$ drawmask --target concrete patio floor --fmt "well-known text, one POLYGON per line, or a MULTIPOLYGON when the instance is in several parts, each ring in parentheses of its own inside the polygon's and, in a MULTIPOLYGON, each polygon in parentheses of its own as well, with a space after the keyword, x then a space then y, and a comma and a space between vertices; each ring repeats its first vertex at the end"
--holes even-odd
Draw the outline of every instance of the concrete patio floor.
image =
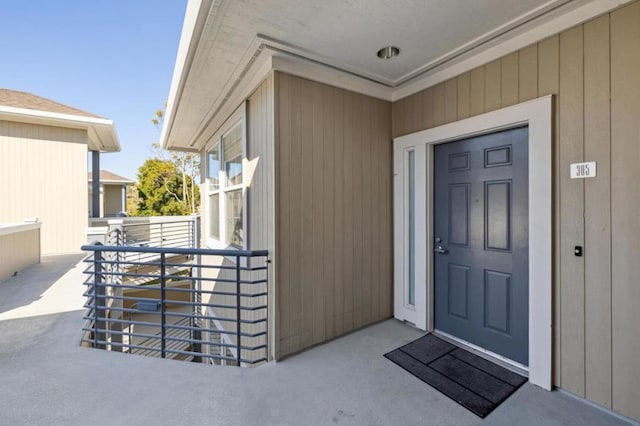
POLYGON ((623 420, 559 392, 550 393, 527 383, 485 419, 481 419, 384 358, 383 354, 420 336, 421 332, 394 320, 388 320, 353 333, 279 362, 252 369, 212 366, 113 353, 79 347, 82 322, 82 267, 75 266, 81 255, 44 258, 42 264, 31 267, 0 285, 0 425, 112 425, 116 424, 269 425, 415 425, 470 425, 474 424, 503 425, 611 425, 628 424, 623 420))

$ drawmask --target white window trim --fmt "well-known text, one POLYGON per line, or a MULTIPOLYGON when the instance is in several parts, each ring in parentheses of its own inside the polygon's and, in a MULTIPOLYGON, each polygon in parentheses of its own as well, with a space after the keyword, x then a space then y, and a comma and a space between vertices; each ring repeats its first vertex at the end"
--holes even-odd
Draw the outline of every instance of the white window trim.
MULTIPOLYGON (((528 143, 529 221, 529 382, 548 390, 552 388, 552 229, 552 108, 553 96, 549 95, 537 99, 394 139, 394 241, 395 287, 404 285, 404 267, 407 236, 402 222, 404 204, 403 159, 405 150, 415 147, 416 151, 422 150, 422 168, 427 172, 420 184, 416 175, 416 191, 427 194, 422 204, 426 211, 426 223, 416 224, 416 241, 425 241, 425 276, 418 277, 416 270, 416 303, 419 303, 418 287, 426 288, 426 317, 416 318, 416 324, 425 325, 428 331, 434 330, 433 235, 433 147, 437 144, 489 133, 524 125, 528 125, 529 139, 528 143)), ((402 313, 396 300, 396 312, 402 313)), ((416 173, 420 167, 416 161, 416 173)), ((416 246, 416 254, 421 253, 416 246)))
POLYGON ((210 139, 205 146, 204 153, 205 160, 204 191, 202 192, 206 198, 206 208, 204 214, 206 226, 205 227, 206 235, 205 242, 207 247, 211 249, 236 250, 246 250, 248 241, 247 214, 247 180, 246 176, 247 166, 247 149, 246 102, 243 102, 210 139), (221 142, 223 136, 239 123, 240 121, 242 128, 242 172, 243 180, 242 184, 222 189, 226 183, 226 178, 221 160, 218 174, 219 188, 218 192, 219 196, 219 231, 220 239, 215 239, 210 236, 211 223, 210 220, 210 207, 209 195, 213 192, 209 191, 208 164, 208 151, 217 143, 219 143, 219 153, 220 159, 223 159, 223 146, 221 142), (242 208, 243 235, 243 240, 242 247, 225 243, 226 237, 226 197, 224 197, 225 191, 230 191, 236 189, 242 190, 243 210, 242 208))

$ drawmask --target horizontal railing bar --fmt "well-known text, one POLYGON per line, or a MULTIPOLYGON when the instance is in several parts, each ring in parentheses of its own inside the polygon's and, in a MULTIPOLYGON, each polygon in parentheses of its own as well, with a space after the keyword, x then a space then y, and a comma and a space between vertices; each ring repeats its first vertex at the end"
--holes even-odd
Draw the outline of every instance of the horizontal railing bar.
MULTIPOLYGON (((115 265, 120 266, 124 269, 122 272, 116 271, 104 271, 100 273, 103 274, 121 276, 140 276, 140 274, 136 272, 131 272, 126 270, 136 269, 146 267, 160 267, 161 263, 151 262, 143 262, 139 263, 120 261, 110 261, 104 260, 100 262, 105 265, 115 265)), ((189 270, 195 268, 201 268, 204 266, 190 262, 188 263, 165 263, 165 266, 177 269, 189 270)), ((209 281, 222 281, 222 278, 199 277, 198 280, 209 281)), ((253 283, 266 282, 266 278, 262 280, 241 280, 242 283, 253 283)), ((82 273, 90 277, 94 275, 96 271, 87 271, 82 273)), ((259 272, 246 269, 238 268, 243 272, 259 272)), ((210 268, 208 269, 222 270, 222 268, 216 268, 210 268)), ((153 274, 145 274, 151 276, 156 276, 153 274)), ((168 278, 173 276, 166 275, 168 278)), ((237 268, 230 268, 234 270, 237 268)), ((265 268, 260 270, 267 270, 265 268)), ((174 277, 180 277, 179 275, 174 277)), ((228 281, 228 279, 223 279, 228 281)), ((235 280, 230 281, 235 282, 235 280)))
MULTIPOLYGON (((145 340, 137 345, 147 342, 152 339, 153 340, 161 340, 162 336, 159 334, 154 334, 135 332, 122 331, 106 329, 100 329, 99 327, 98 332, 101 333, 106 333, 117 336, 138 337, 145 338, 145 340)), ((125 346, 133 345, 133 343, 121 343, 125 346)), ((95 328, 86 330, 87 331, 95 331, 95 328)))
POLYGON ((262 309, 266 309, 269 307, 266 305, 257 305, 259 306, 251 307, 241 307, 240 309, 244 311, 257 311, 262 309))
POLYGON ((123 224, 122 226, 124 230, 128 230, 131 228, 141 227, 147 229, 154 229, 162 227, 164 229, 168 227, 179 227, 190 228, 193 223, 192 221, 187 221, 182 220, 182 221, 163 222, 149 223, 138 223, 134 224, 128 223, 123 224))
POLYGON ((252 365, 258 363, 263 362, 267 362, 267 358, 265 357, 254 360, 250 360, 242 358, 240 360, 241 363, 250 364, 252 365))
MULTIPOLYGON (((89 309, 108 309, 120 312, 126 312, 134 314, 147 313, 158 313, 155 311, 148 311, 144 309, 135 308, 131 307, 129 308, 114 306, 104 306, 96 304, 94 300, 93 302, 86 302, 84 307, 89 309)), ((171 305, 192 306, 201 306, 206 308, 235 309, 236 305, 229 305, 222 303, 187 302, 182 301, 165 300, 165 304, 171 305)), ((160 299, 153 299, 143 298, 131 299, 127 297, 119 296, 97 296, 97 300, 120 300, 126 302, 151 302, 149 303, 157 302, 160 307, 160 299)), ((255 307, 242 305, 242 307, 251 308, 255 307)), ((266 308, 266 305, 258 305, 263 306, 266 308)))
MULTIPOLYGON (((170 304, 174 305, 183 306, 203 306, 215 308, 226 309, 235 309, 237 305, 215 304, 210 304, 212 303, 207 304, 200 302, 189 302, 185 301, 171 300, 170 304)), ((244 306, 240 306, 240 310, 256 310, 252 307, 244 306)), ((260 305, 259 309, 260 308, 266 309, 268 307, 265 305, 260 305)), ((175 314, 168 312, 165 314, 170 315, 175 314)))
MULTIPOLYGON (((110 306, 103 308, 116 312, 122 312, 141 315, 161 315, 162 311, 147 311, 142 309, 130 308, 123 308, 116 306, 110 306)), ((209 304, 193 302, 177 303, 179 302, 171 302, 172 305, 191 306, 205 306, 210 308, 229 309, 235 309, 236 305, 213 304, 209 304)), ((186 318, 206 318, 206 317, 198 315, 185 314, 178 312, 165 311, 166 316, 180 316, 186 318)), ((88 305, 87 308, 97 309, 100 307, 96 305, 88 305)), ((247 308, 242 310, 248 310, 247 308)))
MULTIPOLYGON (((102 272, 101 275, 111 275, 121 277, 158 277, 160 273, 157 272, 158 275, 152 274, 142 274, 138 272, 129 272, 125 271, 121 272, 115 271, 111 271, 107 272, 102 272)), ((199 277, 196 279, 200 281, 217 282, 236 282, 235 280, 226 278, 219 278, 199 277)), ((199 268, 199 266, 191 263, 182 263, 184 264, 164 265, 168 267, 172 267, 176 269, 181 268, 188 269, 199 268)), ((258 284, 267 282, 267 280, 240 280, 240 284, 258 284)), ((184 275, 164 275, 168 278, 184 278, 184 275)), ((122 262, 111 262, 115 265, 122 265, 122 262)), ((90 275, 94 275, 96 272, 86 272, 90 275)), ((128 268, 138 267, 136 265, 132 265, 127 267, 128 268)), ((160 265, 144 265, 147 266, 162 266, 160 265)), ((190 277, 190 279, 195 279, 197 278, 190 277)))
POLYGON ((188 355, 200 357, 215 359, 224 359, 230 361, 236 361, 236 358, 229 357, 225 357, 214 355, 200 353, 194 352, 181 351, 175 350, 170 350, 168 349, 164 352, 171 353, 184 355, 188 355))
MULTIPOLYGON (((114 260, 104 259, 99 262, 104 265, 121 265, 129 268, 147 266, 161 266, 161 262, 139 262, 128 260, 114 260)), ((237 268, 233 266, 213 265, 199 264, 191 262, 187 263, 177 263, 165 262, 165 266, 172 267, 187 267, 191 268, 195 267, 212 270, 231 270, 235 271, 237 268)), ((267 270, 268 267, 241 267, 239 269, 244 272, 253 272, 267 270)), ((84 274, 94 274, 96 271, 83 271, 84 274)))
MULTIPOLYGON (((120 296, 116 295, 92 295, 91 297, 101 301, 107 301, 111 300, 115 301, 132 302, 160 302, 160 298, 154 297, 148 297, 125 295, 120 296)), ((257 297, 267 297, 269 294, 263 294, 255 296, 251 294, 247 294, 241 293, 240 296, 246 299, 254 299, 257 297)), ((165 298, 164 302, 171 304, 186 304, 186 301, 182 301, 175 299, 165 298)), ((195 303, 200 306, 208 307, 223 307, 205 302, 194 301, 189 303, 195 303)), ((212 294, 213 296, 221 294, 202 291, 200 296, 212 294)), ((168 288, 167 291, 174 292, 174 288, 168 288)), ((151 288, 147 290, 160 290, 157 288, 151 288)), ((226 294, 223 294, 224 297, 230 297, 226 294)), ((197 291, 192 293, 196 295, 197 291)), ((143 286, 142 289, 146 289, 143 286)))
POLYGON ((239 322, 243 324, 257 324, 262 323, 267 321, 266 317, 262 319, 254 320, 240 320, 239 322))
MULTIPOLYGON (((119 319, 100 316, 88 317, 83 319, 90 319, 108 323, 126 324, 131 326, 131 324, 155 327, 159 326, 159 323, 155 322, 150 322, 138 320, 134 321, 133 320, 119 319)), ((186 316, 182 316, 176 313, 172 313, 166 312, 165 315, 175 317, 205 319, 210 319, 225 322, 237 322, 237 318, 214 316, 194 316, 190 317, 186 316)), ((144 314, 161 316, 161 312, 152 312, 138 311, 137 314, 144 314)), ((267 320, 254 320, 256 322, 247 322, 252 320, 241 320, 241 323, 250 324, 255 324, 266 321, 267 320)), ((126 308, 117 308, 113 311, 118 311, 126 308)))
POLYGON ((92 245, 84 245, 80 248, 84 251, 105 252, 120 252, 143 253, 187 254, 206 255, 217 256, 240 257, 268 257, 268 250, 230 250, 191 248, 168 248, 160 247, 148 248, 142 247, 120 246, 92 245))
MULTIPOLYGON (((200 306, 223 309, 236 309, 236 305, 216 304, 197 302, 191 302, 171 300, 165 300, 165 304, 184 306, 200 306)), ((104 309, 119 312, 123 312, 135 314, 160 314, 160 311, 150 311, 132 308, 127 308, 114 306, 104 307, 104 309)), ((198 316, 191 314, 184 314, 167 311, 165 314, 169 316, 181 316, 191 318, 206 318, 203 316, 198 316)), ((255 307, 243 306, 239 307, 243 311, 253 311, 263 309, 267 309, 267 305, 260 305, 255 307)), ((133 301, 134 299, 124 299, 119 296, 98 296, 99 299, 105 299, 120 300, 133 301)), ((144 302, 159 302, 159 299, 149 299, 147 300, 135 299, 144 302)), ((85 307, 96 309, 99 307, 95 305, 88 305, 85 307)))
MULTIPOLYGON (((184 339, 172 336, 166 336, 165 340, 179 343, 200 344, 204 344, 210 347, 223 348, 237 348, 237 345, 225 343, 218 343, 201 340, 184 339)), ((147 341, 136 344, 124 343, 115 342, 124 347, 135 345, 143 349, 156 350, 156 346, 150 346, 142 344, 148 341, 162 339, 161 335, 149 335, 147 341)), ((245 350, 254 351, 266 348, 266 344, 260 344, 262 345, 250 346, 241 345, 240 349, 245 350)), ((168 349, 165 351, 168 352, 172 350, 168 349)))
MULTIPOLYGON (((169 286, 166 290, 176 293, 182 293, 208 295, 223 295, 236 296, 237 292, 227 292, 216 290, 212 290, 188 288, 184 288, 176 286, 175 287, 169 286)), ((102 288, 114 288, 138 290, 143 289, 161 289, 160 284, 142 285, 114 284, 101 284, 96 285, 102 288)), ((193 281, 197 283, 200 280, 194 277, 183 276, 179 276, 175 278, 181 278, 181 282, 169 283, 183 286, 189 284, 189 281, 193 281)), ((260 295, 267 296, 268 292, 254 293, 247 293, 241 292, 239 296, 246 297, 255 297, 260 295)), ((254 285, 261 284, 267 284, 267 281, 260 283, 240 283, 243 284, 250 284, 254 285)), ((137 298, 131 296, 132 300, 137 298)), ((167 276, 166 278, 171 278, 167 276)))
POLYGON ((263 349, 266 349, 267 345, 265 344, 260 344, 262 345, 250 346, 241 346, 241 349, 249 351, 255 351, 263 349))
MULTIPOLYGON (((161 336, 142 333, 137 335, 136 332, 131 332, 112 330, 99 328, 98 333, 108 333, 118 335, 132 335, 138 337, 150 337, 161 338, 161 336)), ((210 329, 198 328, 196 327, 189 330, 202 332, 215 333, 229 335, 237 335, 236 331, 230 331, 214 329, 210 329)), ((241 337, 256 338, 262 337, 267 335, 267 331, 263 331, 254 333, 241 332, 241 337)), ((95 327, 84 326, 81 330, 89 332, 95 332, 95 327)), ((218 345, 223 343, 219 343, 209 342, 213 345, 218 345)), ((231 344, 231 347, 235 348, 236 344, 231 344)), ((85 319, 92 319, 90 318, 82 317, 85 319)), ((156 327, 161 327, 158 323, 156 327)), ((135 326, 140 324, 131 324, 135 326)), ((192 340, 198 342, 200 341, 194 340, 192 340)))
MULTIPOLYGON (((149 289, 158 288, 159 284, 144 285, 136 284, 126 284, 102 282, 97 284, 92 282, 82 284, 89 286, 96 286, 100 288, 106 288, 137 289, 145 288, 149 289)), ((200 282, 205 280, 190 276, 176 276, 175 279, 179 278, 183 281, 191 281, 200 282)), ((241 280, 240 284, 251 285, 267 284, 267 281, 254 283, 252 282, 242 282, 241 280)), ((195 292, 206 292, 209 294, 218 294, 211 290, 197 290, 193 289, 188 291, 195 292)), ((171 290, 182 291, 189 289, 181 289, 178 287, 171 287, 171 290)), ((211 280, 215 282, 227 284, 230 282, 219 280, 211 280)), ((151 275, 146 278, 159 278, 160 276, 151 275)), ((236 283, 232 279, 230 283, 234 284, 236 283)), ((237 295, 234 291, 232 295, 237 295)), ((243 294, 251 294, 249 293, 240 293, 243 294)), ((220 294, 224 294, 221 291, 220 294)))

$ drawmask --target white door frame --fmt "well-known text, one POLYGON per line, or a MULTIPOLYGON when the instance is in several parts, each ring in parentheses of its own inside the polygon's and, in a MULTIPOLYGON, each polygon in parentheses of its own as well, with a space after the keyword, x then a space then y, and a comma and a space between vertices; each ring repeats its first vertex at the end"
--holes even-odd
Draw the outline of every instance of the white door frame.
POLYGON ((537 99, 394 139, 394 316, 399 319, 409 321, 421 329, 429 331, 434 330, 433 205, 433 145, 499 131, 524 125, 528 125, 529 245, 529 381, 547 390, 552 388, 552 175, 552 94, 537 99), (416 255, 415 270, 416 292, 415 307, 407 306, 405 297, 408 278, 408 227, 406 223, 406 203, 407 173, 405 159, 409 150, 415 150, 415 218, 415 247, 416 255), (417 218, 427 218, 423 222, 417 218))

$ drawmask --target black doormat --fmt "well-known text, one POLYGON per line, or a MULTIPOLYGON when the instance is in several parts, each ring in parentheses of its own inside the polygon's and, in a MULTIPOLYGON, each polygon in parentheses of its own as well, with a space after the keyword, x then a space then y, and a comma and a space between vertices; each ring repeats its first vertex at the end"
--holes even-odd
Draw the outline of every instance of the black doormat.
POLYGON ((528 380, 521 376, 434 336, 429 334, 384 355, 384 356, 434 388, 460 404, 480 417, 485 417, 528 380))

